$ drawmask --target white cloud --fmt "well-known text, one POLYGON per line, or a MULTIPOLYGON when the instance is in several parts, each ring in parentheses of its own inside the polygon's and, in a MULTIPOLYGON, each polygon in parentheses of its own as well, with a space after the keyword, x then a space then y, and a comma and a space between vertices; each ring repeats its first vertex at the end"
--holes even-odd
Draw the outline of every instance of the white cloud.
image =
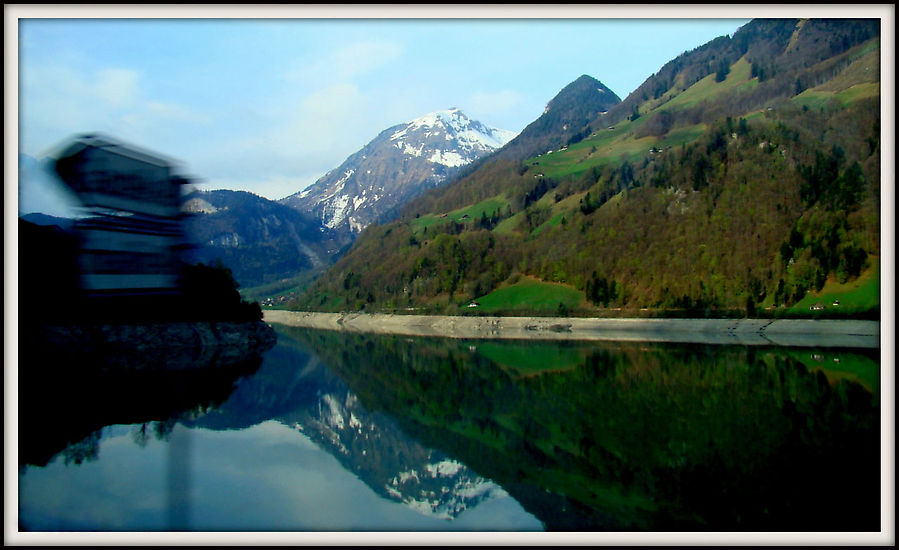
POLYGON ((349 78, 372 71, 398 57, 402 54, 402 49, 398 44, 383 42, 363 42, 350 45, 336 52, 329 62, 337 68, 344 78, 349 78))
POLYGON ((140 93, 138 84, 139 76, 137 72, 126 69, 104 69, 97 72, 94 84, 88 84, 88 93, 114 107, 126 107, 132 105, 138 98, 140 93))
POLYGON ((338 84, 315 91, 303 98, 293 113, 288 124, 281 129, 284 138, 296 140, 303 144, 303 149, 325 150, 342 140, 351 130, 351 125, 358 125, 359 116, 370 107, 368 98, 354 84, 338 84))
POLYGON ((315 91, 291 103, 284 105, 270 105, 263 111, 257 113, 256 127, 245 132, 233 133, 227 139, 203 144, 203 148, 190 160, 191 168, 206 182, 204 189, 228 188, 248 190, 271 199, 280 199, 298 191, 312 183, 374 137, 361 122, 365 118, 364 113, 371 110, 372 102, 354 84, 335 84, 315 91))
POLYGON ((20 67, 20 151, 39 157, 75 134, 98 131, 184 162, 187 173, 200 179, 204 188, 246 189, 272 199, 283 198, 308 186, 376 136, 383 128, 403 121, 387 119, 387 110, 395 110, 394 101, 363 90, 353 79, 385 66, 402 54, 402 47, 389 41, 353 43, 312 62, 294 75, 298 79, 282 90, 271 89, 265 95, 231 101, 221 111, 212 111, 214 102, 199 109, 152 95, 144 72, 120 67, 85 69, 59 64, 29 65, 20 67))
POLYGON ((325 57, 311 62, 305 59, 297 63, 298 67, 288 72, 286 76, 290 80, 300 79, 312 82, 344 82, 373 71, 389 63, 403 54, 403 47, 397 43, 378 41, 368 41, 350 44, 329 54, 325 57))
POLYGON ((36 212, 62 217, 74 217, 79 214, 80 200, 56 177, 49 172, 49 168, 40 164, 37 160, 27 155, 19 155, 18 167, 18 216, 36 212))
POLYGON ((167 120, 204 123, 208 123, 212 121, 212 117, 206 114, 199 113, 182 105, 157 101, 150 101, 145 104, 147 114, 156 117, 161 117, 167 120))
MULTIPOLYGON (((488 125, 497 126, 502 125, 498 122, 507 118, 511 114, 517 115, 523 105, 527 104, 527 98, 519 92, 514 90, 499 90, 501 91, 487 92, 479 91, 472 94, 466 103, 471 112, 470 114, 488 125)), ((521 130, 521 128, 502 128, 515 131, 521 130)))
POLYGON ((175 131, 183 133, 185 128, 173 128, 171 124, 207 124, 211 118, 186 106, 157 100, 148 96, 142 84, 142 73, 133 70, 120 68, 104 68, 88 71, 80 71, 64 66, 41 65, 20 68, 20 94, 18 100, 20 119, 20 151, 35 156, 41 156, 75 134, 98 131, 151 148, 166 143, 168 135, 175 131))

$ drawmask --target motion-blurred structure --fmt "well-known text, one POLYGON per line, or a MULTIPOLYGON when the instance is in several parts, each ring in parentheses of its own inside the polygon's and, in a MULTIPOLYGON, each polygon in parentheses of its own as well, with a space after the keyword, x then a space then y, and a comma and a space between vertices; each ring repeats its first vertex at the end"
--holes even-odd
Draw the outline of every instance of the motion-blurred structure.
POLYGON ((96 135, 84 135, 78 137, 59 154, 54 167, 60 178, 78 197, 88 211, 86 216, 76 221, 75 228, 81 244, 79 258, 82 291, 88 296, 118 296, 179 293, 182 264, 182 255, 187 246, 181 215, 182 187, 189 180, 177 173, 175 163, 158 155, 96 135))

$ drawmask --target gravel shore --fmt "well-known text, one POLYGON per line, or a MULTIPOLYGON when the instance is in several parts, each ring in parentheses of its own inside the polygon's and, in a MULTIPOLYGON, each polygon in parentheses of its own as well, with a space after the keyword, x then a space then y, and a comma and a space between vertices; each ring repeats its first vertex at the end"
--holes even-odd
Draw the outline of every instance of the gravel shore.
POLYGON ((298 312, 279 310, 264 310, 264 320, 269 323, 305 328, 414 336, 427 336, 470 339, 522 339, 619 340, 721 344, 880 348, 880 322, 861 320, 729 319, 624 319, 525 317, 486 317, 298 312))

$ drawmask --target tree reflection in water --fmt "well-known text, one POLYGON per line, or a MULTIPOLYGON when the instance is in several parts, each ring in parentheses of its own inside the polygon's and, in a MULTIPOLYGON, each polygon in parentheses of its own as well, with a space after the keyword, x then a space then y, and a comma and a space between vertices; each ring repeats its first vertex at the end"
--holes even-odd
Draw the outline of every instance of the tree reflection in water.
POLYGON ((222 364, 210 364, 194 369, 143 371, 135 370, 101 371, 91 366, 95 358, 90 355, 42 356, 37 362, 32 355, 19 363, 18 407, 19 465, 45 466, 54 456, 61 453, 66 463, 78 464, 96 457, 102 428, 115 424, 138 424, 133 440, 139 444, 151 435, 158 439, 166 439, 177 421, 216 407, 225 401, 234 390, 236 380, 257 371, 262 361, 260 356, 248 356, 245 360, 222 364))
POLYGON ((462 461, 483 476, 496 481, 551 530, 872 531, 880 530, 880 441, 877 349, 873 353, 842 351, 842 372, 818 368, 806 358, 817 355, 807 350, 706 345, 627 343, 473 342, 288 329, 288 334, 306 343, 347 382, 368 410, 391 414, 409 435, 462 461))

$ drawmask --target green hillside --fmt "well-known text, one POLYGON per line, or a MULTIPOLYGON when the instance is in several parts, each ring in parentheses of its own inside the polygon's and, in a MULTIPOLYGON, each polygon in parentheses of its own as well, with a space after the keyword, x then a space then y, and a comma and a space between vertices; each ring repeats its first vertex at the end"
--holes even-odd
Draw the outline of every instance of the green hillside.
POLYGON ((526 313, 529 309, 539 312, 549 311, 554 308, 560 312, 567 312, 581 307, 585 297, 583 293, 567 285, 555 283, 546 283, 530 278, 523 278, 513 283, 505 285, 478 299, 477 303, 479 311, 494 314, 526 313))
MULTIPOLYGON (((879 28, 876 20, 761 20, 676 58, 625 99, 592 118, 583 113, 584 126, 554 146, 515 157, 505 148, 457 180, 410 202, 396 222, 366 229, 349 252, 290 306, 299 309, 354 309, 457 313, 512 312, 589 315, 752 315, 789 316, 809 314, 808 300, 840 299, 845 305, 838 312, 815 310, 817 315, 876 316, 879 309, 879 279, 875 277, 880 251, 880 161, 879 28), (477 299, 480 308, 463 307, 477 299)), ((578 119, 570 85, 553 102, 567 105, 570 120, 578 119)), ((540 119, 528 128, 554 127, 540 119)), ((554 143, 550 135, 533 143, 554 143)))

